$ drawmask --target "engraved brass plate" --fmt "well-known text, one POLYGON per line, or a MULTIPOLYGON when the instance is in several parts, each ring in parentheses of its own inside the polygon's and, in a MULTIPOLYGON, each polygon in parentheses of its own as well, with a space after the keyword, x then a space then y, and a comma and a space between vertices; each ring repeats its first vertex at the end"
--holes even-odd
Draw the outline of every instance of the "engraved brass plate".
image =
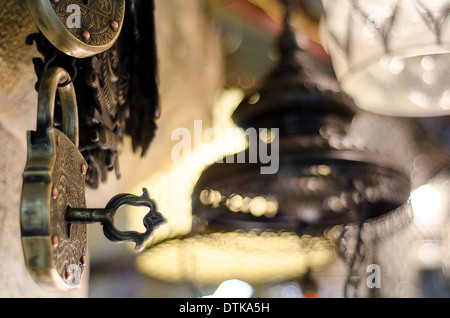
POLYGON ((39 29, 50 42, 58 49, 68 55, 79 58, 91 56, 105 51, 111 47, 117 39, 122 27, 125 11, 125 0, 26 0, 27 4, 34 19, 39 29))

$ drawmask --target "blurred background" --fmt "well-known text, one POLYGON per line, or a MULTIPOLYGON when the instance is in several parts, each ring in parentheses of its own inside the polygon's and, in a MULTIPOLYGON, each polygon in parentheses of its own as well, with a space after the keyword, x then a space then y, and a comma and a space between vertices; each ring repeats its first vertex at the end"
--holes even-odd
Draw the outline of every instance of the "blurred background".
MULTIPOLYGON (((131 140, 125 136, 121 149, 120 160, 121 179, 112 175, 97 189, 87 189, 87 207, 103 207, 114 194, 127 192, 140 195, 145 186, 168 222, 156 230, 146 249, 138 254, 132 244, 115 244, 105 238, 100 226, 88 225, 89 270, 82 288, 72 293, 50 294, 41 292, 27 276, 21 259, 17 209, 22 169, 25 163, 25 130, 34 129, 36 93, 33 89, 35 79, 31 58, 39 53, 24 44, 26 35, 33 32, 35 27, 25 5, 7 0, 0 13, 0 74, 2 153, 11 158, 1 168, 5 172, 0 187, 5 199, 1 221, 1 256, 0 285, 11 287, 0 292, 2 297, 155 297, 271 297, 278 298, 329 297, 449 297, 449 201, 450 177, 448 168, 450 148, 448 114, 432 112, 434 116, 384 113, 357 107, 362 95, 372 96, 373 90, 380 94, 384 89, 357 79, 345 86, 348 93, 358 89, 356 105, 340 91, 337 80, 347 79, 344 69, 362 69, 365 63, 347 63, 343 57, 329 53, 333 46, 325 39, 333 37, 323 22, 326 0, 298 0, 290 2, 289 26, 295 33, 295 47, 313 60, 300 59, 302 66, 283 77, 273 71, 283 66, 282 42, 288 47, 293 43, 280 41, 285 30, 286 1, 264 0, 155 0, 155 11, 161 109, 155 138, 145 158, 132 151, 131 140), (217 159, 246 150, 245 135, 230 135, 231 129, 251 127, 253 106, 265 107, 266 102, 286 106, 286 111, 272 127, 293 127, 272 138, 279 137, 281 154, 286 156, 275 179, 258 179, 253 166, 220 170, 214 163, 217 159), (192 133, 191 150, 175 163, 171 153, 178 142, 171 135, 177 128, 185 128, 192 133), (202 129, 216 128, 214 140, 194 139, 195 121, 201 121, 202 129), (318 107, 322 112, 292 111, 292 99, 302 110, 315 103, 344 107, 342 111, 318 107), (368 201, 368 217, 362 208, 352 209, 351 204, 362 206, 368 201), (316 156, 305 158, 294 155, 299 150, 316 156), (11 23, 12 16, 23 16, 19 22, 11 23), (312 196, 321 200, 319 206, 309 200, 312 196), (242 104, 242 113, 235 111, 242 104)), ((143 231, 142 218, 146 211, 136 208, 122 208, 115 219, 117 228, 143 231)), ((345 42, 335 24, 348 25, 349 17, 365 10, 358 7, 339 15, 336 8, 328 3, 331 29, 339 33, 333 45, 345 42)), ((442 53, 446 50, 446 17, 441 19, 442 53)), ((358 52, 357 39, 346 38, 347 61, 353 45, 358 52)), ((256 125, 270 124, 269 118, 279 118, 269 110, 256 125)), ((395 11, 381 14, 381 20, 364 18, 385 25, 395 11)), ((398 8, 397 1, 386 1, 388 8, 398 8)), ((375 27, 386 40, 388 29, 375 27)), ((435 81, 445 87, 444 74, 435 81)), ((442 5, 431 13, 441 12, 447 3, 442 5)), ((435 94, 430 87, 424 93, 435 94)), ((442 66, 447 63, 443 53, 442 66)))

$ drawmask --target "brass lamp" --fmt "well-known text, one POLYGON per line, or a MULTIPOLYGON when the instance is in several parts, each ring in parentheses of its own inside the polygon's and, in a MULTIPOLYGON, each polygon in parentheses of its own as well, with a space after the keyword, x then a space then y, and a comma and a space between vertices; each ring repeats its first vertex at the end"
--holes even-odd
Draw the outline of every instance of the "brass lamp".
POLYGON ((285 29, 279 39, 280 60, 258 91, 246 97, 231 116, 235 123, 244 130, 258 131, 257 138, 249 138, 247 150, 220 159, 203 171, 192 193, 193 224, 191 233, 180 239, 167 241, 150 248, 138 258, 138 268, 151 276, 170 281, 195 281, 199 283, 218 283, 227 279, 238 278, 258 285, 278 276, 287 280, 300 277, 310 270, 330 264, 335 258, 335 243, 323 234, 334 226, 352 224, 361 225, 372 220, 376 220, 403 206, 408 199, 410 188, 409 179, 403 170, 391 162, 360 149, 356 149, 345 144, 346 129, 354 117, 355 109, 352 99, 342 92, 329 70, 299 47, 297 36, 286 18, 285 29), (267 160, 255 159, 253 151, 266 147, 277 167, 272 173, 261 173, 263 167, 268 168, 267 160))

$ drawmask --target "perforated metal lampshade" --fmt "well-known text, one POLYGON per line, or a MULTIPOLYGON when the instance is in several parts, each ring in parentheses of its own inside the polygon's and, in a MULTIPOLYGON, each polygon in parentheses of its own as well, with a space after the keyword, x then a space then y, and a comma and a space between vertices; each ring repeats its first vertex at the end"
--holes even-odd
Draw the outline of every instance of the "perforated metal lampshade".
MULTIPOLYGON (((231 155, 207 168, 198 181, 193 194, 193 212, 195 216, 194 230, 204 229, 208 231, 226 230, 226 228, 287 230, 300 234, 318 235, 331 226, 353 222, 364 222, 394 210, 407 201, 410 189, 408 176, 398 164, 366 150, 362 146, 358 149, 346 143, 346 128, 350 125, 355 114, 355 107, 351 98, 341 92, 337 83, 330 73, 317 71, 319 63, 297 45, 295 34, 288 24, 279 41, 281 56, 279 63, 258 91, 244 99, 233 114, 233 120, 243 129, 253 128, 259 131, 264 128, 277 129, 278 136, 271 137, 279 142, 279 170, 273 174, 261 174, 261 167, 269 165, 260 161, 250 164, 251 148, 264 147, 263 135, 258 140, 250 139, 249 146, 243 153, 231 155), (245 163, 235 163, 245 157, 245 163)), ((274 142, 266 141, 273 152, 277 150, 274 142)))
POLYGON ((408 199, 410 187, 408 178, 402 169, 390 162, 365 151, 364 147, 356 149, 346 144, 346 129, 354 118, 355 108, 351 99, 340 90, 336 81, 325 66, 323 73, 318 71, 323 65, 298 46, 297 37, 287 23, 279 41, 280 57, 279 64, 268 76, 260 89, 244 99, 233 114, 234 122, 244 130, 249 128, 266 133, 249 140, 248 148, 244 152, 227 156, 219 163, 214 163, 204 170, 195 187, 192 196, 193 223, 191 233, 182 239, 172 240, 152 247, 137 261, 140 269, 150 275, 172 281, 219 282, 226 279, 236 278, 259 284, 279 276, 288 279, 299 277, 309 270, 330 264, 334 259, 334 243, 324 236, 324 231, 343 224, 362 223, 378 218, 402 206, 408 199), (275 173, 261 174, 261 168, 268 165, 258 158, 256 162, 250 162, 252 148, 266 145, 275 156, 278 147, 278 168, 275 173), (160 266, 163 260, 168 266, 160 266))

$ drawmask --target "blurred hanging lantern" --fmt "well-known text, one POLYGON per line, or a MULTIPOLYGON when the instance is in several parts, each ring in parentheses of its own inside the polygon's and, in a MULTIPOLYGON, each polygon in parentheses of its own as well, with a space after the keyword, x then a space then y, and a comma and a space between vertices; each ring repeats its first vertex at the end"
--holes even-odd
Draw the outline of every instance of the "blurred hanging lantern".
POLYGON ((291 231, 316 235, 333 225, 373 218, 389 212, 406 202, 409 195, 409 179, 397 164, 363 149, 356 149, 345 142, 347 126, 351 124, 355 108, 350 98, 340 91, 336 82, 329 74, 317 72, 319 63, 298 46, 298 38, 287 22, 285 31, 280 38, 279 45, 281 57, 278 65, 266 79, 262 88, 244 99, 233 114, 233 120, 243 129, 249 132, 249 146, 244 152, 226 157, 206 169, 198 181, 193 196, 193 209, 198 227, 239 227, 245 230, 260 228, 291 231), (347 213, 363 201, 367 202, 366 216, 352 216, 347 213), (272 152, 264 163, 261 157, 266 146, 272 152), (264 167, 271 171, 275 164, 278 168, 276 173, 263 172, 264 167), (259 156, 257 162, 251 162, 256 149, 259 156), (258 138, 251 138, 251 131, 258 131, 258 138))
POLYGON ((369 0, 365 1, 331 0, 322 0, 325 12, 322 27, 323 40, 332 59, 334 69, 344 91, 353 97, 357 105, 363 109, 376 113, 391 116, 416 117, 441 116, 450 114, 450 81, 448 74, 450 67, 450 26, 448 22, 450 11, 450 1, 446 0, 433 1, 413 0, 369 0))
POLYGON ((172 240, 153 246, 138 258, 138 266, 144 273, 169 281, 195 281, 199 283, 218 283, 227 279, 240 279, 256 285, 280 276, 287 280, 300 277, 312 269, 330 264, 334 259, 335 243, 324 236, 324 231, 339 225, 364 224, 405 206, 410 192, 409 177, 394 164, 362 149, 355 149, 345 142, 347 126, 352 122, 356 111, 351 98, 342 92, 329 70, 300 47, 299 39, 286 19, 285 29, 279 39, 280 60, 260 89, 244 99, 231 116, 236 124, 244 130, 249 138, 247 150, 222 158, 204 170, 195 187, 192 196, 193 223, 191 233, 182 239, 172 240))

